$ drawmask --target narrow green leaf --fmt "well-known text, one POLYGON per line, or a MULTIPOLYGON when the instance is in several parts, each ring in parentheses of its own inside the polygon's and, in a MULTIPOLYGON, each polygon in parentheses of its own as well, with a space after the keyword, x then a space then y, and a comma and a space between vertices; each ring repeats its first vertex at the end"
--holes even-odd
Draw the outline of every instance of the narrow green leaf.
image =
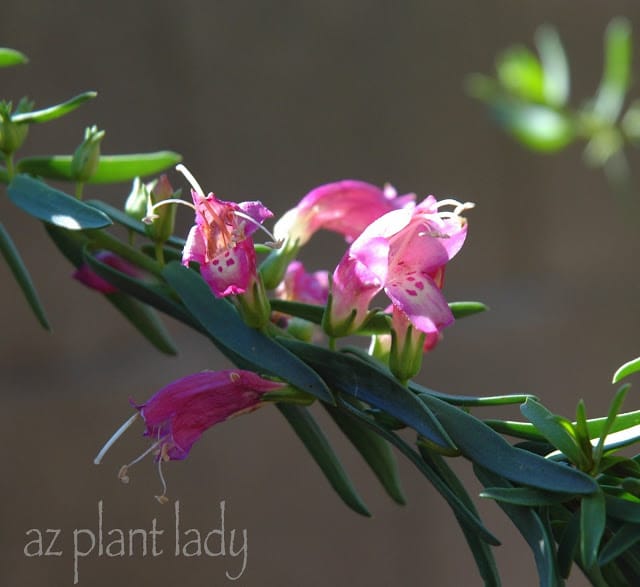
MULTIPOLYGON (((553 541, 540 517, 536 511, 528 507, 510 504, 505 502, 498 502, 498 504, 512 521, 515 526, 525 539, 533 552, 541 587, 560 587, 560 583, 557 578, 557 571, 553 541)), ((474 470, 481 483, 486 487, 501 487, 508 488, 512 486, 501 477, 474 463, 474 470)))
POLYGON ((296 387, 330 404, 334 403, 332 395, 324 382, 316 372, 293 354, 273 339, 246 325, 236 310, 227 300, 215 298, 210 289, 199 274, 173 261, 164 266, 163 275, 168 283, 178 294, 192 315, 202 326, 223 353, 231 352, 233 356, 232 360, 243 357, 259 367, 262 372, 279 377, 296 387))
POLYGON ((507 435, 526 440, 541 442, 546 442, 545 436, 539 432, 533 424, 526 422, 513 421, 493 419, 484 419, 483 422, 495 431, 501 434, 507 435))
POLYGON ((46 317, 44 309, 39 299, 37 292, 30 275, 20 256, 19 252, 9 234, 0 222, 0 250, 15 279, 23 293, 26 300, 38 321, 45 330, 52 330, 46 317))
POLYGON ((573 498, 573 494, 551 492, 527 487, 517 487, 513 488, 497 487, 489 487, 480 492, 480 497, 492 499, 496 501, 517 505, 532 507, 543 506, 565 502, 573 498))
POLYGON ((13 203, 27 213, 43 221, 71 230, 79 230, 105 227, 111 225, 111 221, 105 214, 89 205, 26 175, 17 175, 11 182, 8 187, 9 196, 13 203))
POLYGON ((460 301, 458 302, 451 302, 448 304, 453 314, 455 319, 458 319, 470 316, 487 311, 489 308, 481 302, 475 301, 460 301))
MULTIPOLYGON (((144 177, 156 174, 174 166, 182 160, 181 155, 171 151, 157 151, 159 152, 121 155, 101 155, 97 170, 87 182, 92 184, 113 183, 132 181, 136 177, 144 177)), ((17 165, 18 171, 52 179, 73 181, 71 170, 72 155, 54 155, 52 156, 31 157, 20 160, 17 165)))
POLYGON ((576 420, 573 426, 577 442, 582 453, 586 455, 592 455, 592 446, 590 441, 589 430, 586 414, 586 408, 583 400, 580 399, 576 408, 576 420))
POLYGON ((325 436, 316 422, 306 408, 290 404, 278 404, 277 406, 323 472, 333 488, 347 505, 356 512, 365 516, 371 515, 354 488, 347 475, 325 436))
POLYGON ((279 339, 282 344, 318 372, 332 389, 342 392, 386 412, 414 429, 420 434, 445 450, 455 449, 439 422, 427 408, 421 404, 412 393, 387 374, 354 357, 295 340, 279 339))
MULTIPOLYGON (((499 587, 501 583, 496 563, 490 546, 467 522, 454 511, 457 520, 460 525, 478 568, 480 575, 484 581, 485 587, 499 587)), ((478 517, 480 517, 473 501, 459 478, 447 464, 444 458, 423 446, 419 445, 420 453, 427 464, 434 469, 441 478, 459 498, 466 507, 478 517)))
POLYGON ((620 527, 604 546, 601 551, 598 560, 598 564, 603 567, 621 555, 640 540, 640 524, 625 523, 620 527))
POLYGON ((640 356, 625 363, 619 367, 616 371, 613 376, 612 383, 615 384, 634 373, 640 371, 640 356))
POLYGON ((590 455, 583 454, 571 422, 551 412, 541 404, 534 400, 527 400, 520 408, 522 413, 545 437, 550 443, 567 456, 570 461, 578 466, 582 469, 587 469, 590 461, 590 455))
POLYGON ((134 299, 123 293, 117 292, 105 296, 150 343, 161 352, 170 355, 177 355, 177 349, 166 328, 153 309, 134 299))
POLYGON ((542 67, 537 57, 527 48, 523 46, 515 46, 506 50, 498 56, 496 66, 498 80, 507 91, 517 97, 531 102, 542 102, 544 98, 543 88, 544 84, 542 67))
POLYGON ((468 413, 437 398, 421 394, 420 399, 430 407, 462 454, 479 465, 513 482, 551 491, 581 494, 590 494, 597 490, 597 485, 593 479, 579 471, 543 458, 534 454, 512 446, 488 426, 468 413))
POLYGON ((630 82, 632 53, 631 30, 630 22, 625 18, 614 18, 609 24, 605 33, 604 49, 605 53, 605 63, 602 78, 597 93, 593 109, 596 114, 613 123, 620 114, 630 82))
POLYGON ((22 53, 16 50, 9 48, 0 47, 0 67, 6 67, 24 64, 28 63, 28 58, 22 53))
POLYGON ((324 306, 317 305, 285 300, 275 299, 270 299, 272 310, 303 319, 316 324, 321 324, 324 311, 324 306))
POLYGON ((461 518, 468 525, 470 530, 474 531, 487 543, 498 547, 500 543, 484 526, 479 518, 447 484, 442 478, 424 459, 396 434, 381 426, 350 403, 338 396, 337 400, 340 406, 355 416, 364 424, 369 427, 395 447, 425 476, 448 503, 456 516, 461 518))
POLYGON ((594 451, 594 460, 598 463, 602 457, 607 436, 612 428, 626 396, 630 388, 630 384, 625 384, 617 391, 610 405, 607 417, 600 435, 598 442, 594 451))
POLYGON ((570 82, 569 66, 567 57, 557 31, 551 26, 541 26, 536 32, 535 38, 536 44, 541 60, 543 72, 543 92, 546 103, 553 106, 560 107, 564 106, 569 98, 570 82))
POLYGON ((352 415, 337 408, 323 404, 337 425, 358 451, 381 483, 390 497, 398 504, 405 505, 406 501, 402 490, 398 473, 397 463, 388 443, 352 415))
MULTIPOLYGON (((564 579, 568 578, 576 555, 580 538, 580 512, 576 511, 567 522, 562 533, 558 539, 557 562, 559 573, 564 579)), ((559 510, 565 512, 567 510, 559 510)))
POLYGON ((582 562, 587 569, 591 569, 597 562, 600 543, 603 535, 606 523, 606 516, 605 497, 601 490, 590 495, 583 497, 581 501, 581 522, 580 551, 582 562))
POLYGON ((64 102, 41 110, 16 114, 12 115, 11 120, 15 123, 42 123, 59 118, 76 109, 85 102, 97 96, 97 92, 93 91, 87 91, 72 98, 64 102))
POLYGON ((640 501, 636 499, 635 501, 618 497, 612 495, 606 494, 605 497, 607 515, 615 519, 625 522, 640 524, 640 501))

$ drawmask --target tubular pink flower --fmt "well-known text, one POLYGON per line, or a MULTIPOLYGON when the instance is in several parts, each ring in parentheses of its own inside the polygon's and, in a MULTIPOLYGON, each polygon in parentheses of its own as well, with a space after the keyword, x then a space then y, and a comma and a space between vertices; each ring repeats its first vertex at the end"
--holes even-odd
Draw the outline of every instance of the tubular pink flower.
POLYGON ((212 192, 205 196, 194 189, 191 193, 196 213, 196 223, 189 232, 183 252, 182 263, 187 266, 191 260, 199 263, 202 276, 217 297, 221 297, 245 293, 256 276, 256 256, 253 243, 250 237, 265 219, 271 217, 272 213, 258 201, 245 202, 238 204, 217 199, 212 192))
POLYGON ((277 239, 287 239, 291 242, 298 241, 299 246, 305 244, 317 230, 324 229, 340 233, 345 236, 347 242, 351 242, 373 221, 391 210, 413 206, 416 194, 408 194, 398 198, 394 187, 387 186, 383 189, 365 182, 354 180, 343 180, 336 182, 322 185, 312 190, 300 201, 296 207, 288 211, 275 225, 274 232, 277 239))
MULTIPOLYGON (((207 429, 234 416, 252 411, 261 405, 261 397, 264 393, 285 387, 284 384, 265 379, 251 372, 242 370, 224 370, 220 371, 205 371, 187 376, 171 383, 158 391, 146 402, 139 405, 132 403, 138 412, 123 425, 104 446, 94 461, 98 465, 109 448, 130 426, 139 414, 143 419, 146 426, 144 434, 153 440, 151 447, 130 463, 120 468, 119 478, 128 483, 128 469, 152 451, 155 455, 165 493, 166 487, 160 466, 165 461, 186 459, 193 445, 207 429)), ((162 502, 166 501, 164 494, 157 498, 162 502)))
POLYGON ((312 273, 307 273, 302 262, 298 261, 293 261, 288 265, 284 279, 275 292, 277 298, 281 299, 313 304, 323 305, 327 302, 329 289, 328 272, 323 270, 312 273))
MULTIPOLYGON (((82 264, 73 272, 72 277, 88 287, 104 294, 111 294, 117 292, 118 289, 98 275, 86 264, 82 264)), ((112 267, 132 277, 138 277, 142 274, 138 267, 123 259, 110 251, 100 251, 95 254, 95 258, 103 263, 112 267)))
POLYGON ((332 283, 332 300, 328 323, 329 333, 336 337, 355 331, 365 321, 370 301, 383 289, 397 312, 401 312, 420 332, 435 334, 453 321, 453 316, 441 291, 446 263, 460 250, 466 237, 467 223, 459 214, 474 205, 468 203, 464 204, 451 200, 437 201, 432 195, 414 208, 395 210, 386 214, 370 224, 352 244, 334 272, 332 283), (449 213, 438 210, 445 205, 452 205, 456 208, 449 213))

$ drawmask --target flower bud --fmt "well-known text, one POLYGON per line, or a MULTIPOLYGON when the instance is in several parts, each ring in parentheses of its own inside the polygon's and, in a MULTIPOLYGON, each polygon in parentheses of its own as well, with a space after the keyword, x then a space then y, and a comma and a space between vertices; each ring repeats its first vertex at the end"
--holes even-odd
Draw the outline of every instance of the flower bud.
MULTIPOLYGON (((29 127, 27 123, 17 123, 12 121, 11 112, 12 104, 4 101, 0 103, 0 151, 6 155, 10 155, 19 149, 22 145, 27 136, 29 127)), ((16 107, 15 114, 30 112, 33 107, 33 103, 25 98, 22 98, 16 107)))
POLYGON ((145 185, 142 182, 138 176, 133 181, 131 190, 125 202, 124 209, 125 213, 130 217, 141 222, 146 215, 147 211, 147 206, 148 192, 145 185))
POLYGON ((146 185, 145 189, 147 193, 147 211, 154 205, 152 217, 147 214, 147 218, 152 218, 151 222, 146 224, 145 229, 146 234, 152 241, 163 243, 167 241, 173 233, 175 224, 176 207, 172 202, 165 205, 157 206, 160 202, 174 198, 179 196, 179 192, 174 192, 167 176, 163 174, 159 179, 146 185))
POLYGON ((84 139, 75 151, 71 163, 71 176, 75 181, 83 183, 89 180, 95 173, 98 167, 100 156, 100 144, 105 135, 105 130, 99 131, 96 125, 85 129, 84 139))

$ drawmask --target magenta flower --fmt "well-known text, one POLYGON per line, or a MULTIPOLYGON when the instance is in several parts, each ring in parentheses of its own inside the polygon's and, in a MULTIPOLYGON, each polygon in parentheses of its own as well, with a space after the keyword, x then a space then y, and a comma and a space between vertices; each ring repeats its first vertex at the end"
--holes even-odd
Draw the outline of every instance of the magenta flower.
POLYGON ((354 180, 344 180, 319 186, 311 191, 300 201, 296 207, 288 211, 275 225, 274 232, 277 239, 287 239, 292 243, 297 240, 299 246, 304 245, 317 230, 324 229, 340 233, 351 243, 372 221, 392 210, 412 206, 416 194, 409 194, 399 197, 391 186, 387 186, 383 189, 365 182, 354 180))
POLYGON ((331 307, 326 324, 328 333, 333 336, 343 336, 356 330, 365 321, 370 301, 383 289, 395 309, 408 319, 417 330, 429 334, 435 334, 453 321, 453 316, 441 291, 446 263, 460 250, 466 237, 467 223, 459 214, 474 205, 451 200, 437 201, 432 195, 413 209, 403 209, 390 212, 370 224, 352 244, 333 273, 331 307), (438 211, 444 205, 454 205, 454 210, 450 212, 438 211))
MULTIPOLYGON (((117 292, 117 288, 95 273, 88 264, 84 263, 73 272, 72 277, 88 287, 104 294, 111 294, 117 292)), ((141 273, 140 269, 131 263, 123 259, 110 251, 100 251, 95 254, 95 258, 103 263, 112 267, 123 273, 132 277, 140 277, 141 273)))
POLYGON ((277 288, 275 293, 277 298, 286 300, 297 301, 305 303, 323 305, 327 302, 329 290, 328 272, 323 270, 318 271, 311 273, 306 272, 303 263, 297 260, 290 263, 287 268, 285 276, 282 282, 277 288))
MULTIPOLYGON (((112 437, 101 450, 94 462, 98 465, 106 452, 140 414, 146 425, 144 434, 153 440, 151 447, 127 465, 121 468, 119 476, 124 482, 128 482, 128 468, 153 451, 160 466, 163 461, 181 460, 187 457, 193 445, 207 429, 234 416, 252 411, 260 406, 261 397, 264 393, 282 388, 284 384, 265 379, 249 371, 237 370, 205 371, 187 376, 171 383, 158 391, 145 403, 138 405, 132 402, 138 413, 134 414, 112 437)), ((165 492, 166 486, 159 468, 165 492)), ((164 493, 159 499, 164 502, 164 493)))
POLYGON ((191 260, 199 263, 202 276, 217 297, 221 297, 245 293, 251 286, 256 276, 256 254, 251 236, 261 225, 263 221, 273 215, 267 208, 257 201, 237 203, 220 200, 211 192, 206 197, 198 184, 183 166, 178 166, 194 187, 191 191, 196 217, 196 223, 189 232, 183 252, 182 263, 187 266, 191 260))

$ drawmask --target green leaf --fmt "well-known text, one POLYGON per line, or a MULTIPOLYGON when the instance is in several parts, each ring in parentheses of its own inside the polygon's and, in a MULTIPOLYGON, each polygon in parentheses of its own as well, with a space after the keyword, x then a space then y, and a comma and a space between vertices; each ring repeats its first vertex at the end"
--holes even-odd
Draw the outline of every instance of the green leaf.
POLYGON ((605 497, 601 490, 590 495, 583 497, 581 503, 581 520, 580 553, 582 561, 587 569, 591 569, 597 562, 600 543, 603 535, 606 523, 606 518, 605 497))
POLYGON ((551 26, 542 26, 536 31, 535 40, 541 60, 543 72, 543 89, 544 99, 547 104, 557 107, 563 107, 568 102, 570 87, 570 77, 568 60, 557 31, 551 26))
POLYGON ((640 371, 640 356, 625 363, 619 367, 616 371, 613 376, 612 383, 615 384, 619 382, 623 379, 639 371, 640 371))
POLYGON ((562 149, 572 142, 575 137, 575 128, 570 118, 546 106, 520 103, 501 100, 494 103, 493 112, 498 122, 502 126, 524 145, 536 151, 551 153, 562 149))
POLYGON ((16 50, 9 48, 0 47, 0 67, 6 67, 24 64, 28 63, 28 58, 22 53, 16 50))
POLYGON ((270 299, 272 310, 292 316, 298 317, 316 324, 321 324, 324 311, 324 306, 317 305, 278 299, 270 299))
POLYGON ((254 329, 249 327, 244 323, 236 310, 227 300, 215 298, 208 286, 197 273, 174 261, 168 263, 163 270, 163 276, 180 297, 189 311, 205 330, 223 353, 231 353, 235 362, 240 357, 249 361, 263 372, 279 377, 296 387, 330 404, 334 403, 332 395, 324 382, 317 373, 273 339, 254 329))
POLYGON ((398 419, 444 450, 455 449, 442 427, 427 408, 409 391, 390 376, 357 358, 299 341, 280 338, 280 342, 318 372, 331 388, 342 392, 383 411, 398 419))
POLYGON ((11 182, 8 187, 9 196, 13 203, 27 213, 43 221, 71 230, 80 230, 105 227, 111 225, 111 221, 105 214, 89 205, 26 175, 17 175, 11 182))
POLYGON ((456 516, 461 518, 464 523, 468 525, 470 531, 477 533, 479 537, 487 543, 496 546, 500 543, 484 526, 479 518, 449 486, 435 470, 415 451, 397 435, 381 426, 350 403, 337 395, 337 400, 340 406, 355 416, 364 424, 369 427, 395 447, 425 476, 448 503, 456 516))
POLYGON ((450 302, 448 305, 452 312, 455 319, 458 319, 484 312, 489 309, 486 305, 481 302, 475 301, 460 301, 458 302, 450 302))
MULTIPOLYGON (((515 526, 525 539, 533 552, 541 587, 561 587, 557 577, 557 569, 553 541, 538 513, 534 510, 525 506, 514 505, 504 502, 498 502, 498 504, 512 521, 515 526)), ((508 481, 474 463, 474 470, 481 483, 486 487, 497 487, 510 488, 508 481)))
POLYGON ((501 434, 513 436, 513 437, 533 441, 541 442, 546 442, 545 436, 539 432, 533 424, 526 422, 511 421, 494 419, 484 419, 483 422, 497 432, 501 434))
POLYGON ((597 92, 593 109, 595 114, 611 122, 615 121, 620 114, 630 82, 632 53, 631 30, 630 22, 625 18, 614 18, 609 24, 605 33, 604 49, 605 53, 605 63, 602 78, 597 92))
POLYGON ((153 309, 123 293, 117 292, 105 296, 151 344, 161 352, 170 355, 177 355, 177 349, 166 328, 153 309))
POLYGON ((630 388, 630 384, 625 384, 616 393, 610 405, 608 414, 599 438, 598 443, 594 451, 594 460, 598 463, 602 457, 603 452, 605 448, 605 441, 607 440, 607 436, 612 428, 620 410, 622 404, 630 388))
POLYGON ((532 507, 542 506, 566 502, 574 497, 571 493, 557 493, 526 487, 489 487, 480 492, 480 497, 492 499, 496 501, 517 505, 532 507))
POLYGON ((26 300, 38 321, 45 330, 52 330, 46 317, 44 309, 39 299, 37 292, 30 275, 22 260, 18 250, 15 246, 9 234, 0 222, 0 250, 16 281, 21 289, 26 300))
MULTIPOLYGON (((576 555, 580 538, 580 512, 576 511, 567 521, 563 531, 558 540, 557 561, 558 568, 560 575, 564 578, 568 578, 576 555)), ((559 512, 566 513, 566 509, 561 509, 559 512)), ((555 512, 556 508, 551 510, 555 512)))
POLYGON ((354 488, 338 459, 318 425, 306 408, 289 404, 278 404, 277 407, 286 419, 321 469, 334 489, 346 504, 357 513, 366 516, 371 515, 354 488))
MULTIPOLYGON (((474 557, 477 567, 486 587, 491 586, 499 587, 501 583, 495 560, 489 544, 461 517, 454 511, 456 518, 459 523, 474 557)), ((469 510, 479 517, 476 507, 461 481, 441 456, 419 445, 420 453, 427 464, 437 472, 443 482, 447 484, 469 510)))
POLYGON ((603 567, 621 555, 640 540, 640 524, 626 523, 620 526, 620 527, 604 546, 601 551, 598 560, 598 564, 603 567))
POLYGON ((419 398, 429 406, 462 454, 475 463, 513 482, 551 491, 581 494, 592 494, 598 487, 594 480, 579 471, 543 458, 537 455, 512 446, 483 422, 464 411, 437 398, 422 394, 419 398))
POLYGON ((87 91, 72 98, 64 102, 41 110, 16 114, 10 116, 13 123, 42 123, 59 118, 76 109, 85 102, 97 96, 97 92, 93 91, 87 91))
POLYGON ((625 522, 640 524, 640 503, 638 500, 632 501, 629 499, 625 499, 606 494, 605 497, 607 515, 615 519, 625 522))
MULTIPOLYGON (((101 155, 97 170, 87 182, 90 184, 114 183, 131 181, 136 177, 144 177, 156 174, 174 166, 182 160, 181 155, 171 151, 157 151, 159 152, 119 155, 101 155)), ((51 179, 73 181, 71 169, 72 155, 55 155, 49 156, 24 158, 18 162, 17 167, 18 171, 51 179)))
POLYGON ((405 505, 406 501, 401 486, 396 461, 388 443, 352 415, 329 405, 323 404, 337 425, 362 456, 385 489, 390 497, 398 504, 405 505))
MULTIPOLYGON (((552 413, 541 404, 534 400, 527 400, 520 408, 523 415, 532 422, 535 426, 545 437, 549 442, 567 456, 569 460, 583 470, 589 469, 591 460, 590 454, 585 455, 582 451, 571 422, 557 415, 552 413)), ((590 445, 588 450, 591 451, 590 445)))
POLYGON ((496 63, 497 77, 504 88, 513 95, 526 101, 543 102, 544 98, 543 86, 544 87, 543 69, 537 57, 528 48, 521 46, 516 46, 508 49, 499 56, 496 63))

